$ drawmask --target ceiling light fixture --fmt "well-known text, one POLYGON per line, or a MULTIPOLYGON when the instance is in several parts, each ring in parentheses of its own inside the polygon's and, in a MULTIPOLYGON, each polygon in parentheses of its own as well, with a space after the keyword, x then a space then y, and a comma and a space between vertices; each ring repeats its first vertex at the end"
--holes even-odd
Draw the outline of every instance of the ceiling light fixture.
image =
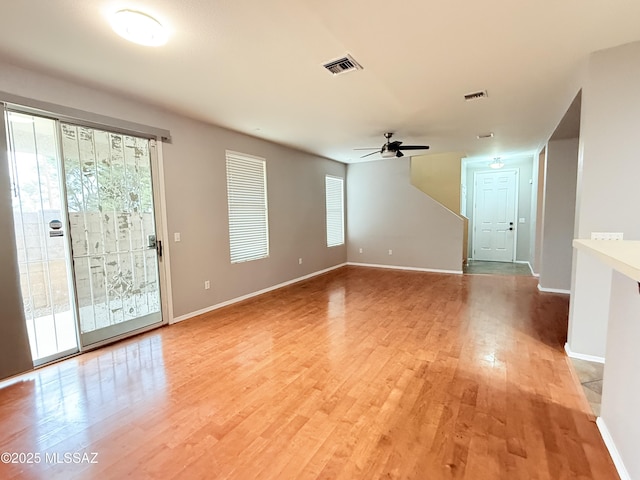
POLYGON ((504 167, 504 163, 501 161, 500 157, 495 157, 491 163, 489 165, 490 168, 495 169, 499 169, 503 167, 504 167))
POLYGON ((158 20, 147 14, 139 11, 127 9, 123 9, 114 13, 111 18, 111 24, 114 31, 125 39, 138 44, 146 46, 160 46, 165 44, 168 39, 168 33, 166 29, 158 20))

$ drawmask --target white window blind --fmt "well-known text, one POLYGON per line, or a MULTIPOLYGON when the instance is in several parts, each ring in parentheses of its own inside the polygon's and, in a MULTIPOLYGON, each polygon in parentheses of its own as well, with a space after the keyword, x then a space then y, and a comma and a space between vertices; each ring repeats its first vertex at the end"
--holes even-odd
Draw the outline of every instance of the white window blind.
POLYGON ((266 179, 266 163, 265 159, 231 151, 226 151, 227 186, 228 200, 230 252, 231 263, 238 263, 267 257, 269 253, 268 218, 266 179))
POLYGON ((325 179, 326 201, 326 222, 327 244, 328 247, 336 246, 344 244, 344 224, 343 179, 338 177, 326 176, 325 179))

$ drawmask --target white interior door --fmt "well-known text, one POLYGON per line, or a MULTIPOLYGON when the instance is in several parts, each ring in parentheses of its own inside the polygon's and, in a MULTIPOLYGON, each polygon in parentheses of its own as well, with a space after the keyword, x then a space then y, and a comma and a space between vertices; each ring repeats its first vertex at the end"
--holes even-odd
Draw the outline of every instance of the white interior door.
POLYGON ((501 170, 488 172, 479 172, 475 173, 474 190, 474 211, 473 260, 512 262, 516 259, 514 258, 516 232, 517 188, 518 170, 501 170))

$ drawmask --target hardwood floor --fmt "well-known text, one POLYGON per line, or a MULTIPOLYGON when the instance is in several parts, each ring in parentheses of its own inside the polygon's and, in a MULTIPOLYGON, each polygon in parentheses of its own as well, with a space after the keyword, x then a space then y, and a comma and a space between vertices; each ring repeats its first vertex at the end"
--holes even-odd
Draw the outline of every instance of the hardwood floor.
POLYGON ((56 478, 367 479, 618 479, 596 426, 571 375, 563 349, 567 324, 568 297, 537 292, 535 278, 510 276, 464 276, 346 267, 332 272, 175 325, 38 370, 0 388, 0 452, 40 453, 40 464, 0 464, 0 478, 56 478), (64 463, 65 455, 76 453, 86 463, 64 463))

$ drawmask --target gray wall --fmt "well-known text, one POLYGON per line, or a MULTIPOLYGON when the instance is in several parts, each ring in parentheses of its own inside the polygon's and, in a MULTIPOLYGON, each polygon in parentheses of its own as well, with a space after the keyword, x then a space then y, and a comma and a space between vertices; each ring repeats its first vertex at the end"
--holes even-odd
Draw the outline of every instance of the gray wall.
MULTIPOLYGON (((516 216, 516 223, 520 217, 526 219, 524 224, 517 223, 516 255, 516 261, 527 262, 531 262, 531 229, 536 227, 532 223, 531 212, 533 184, 529 182, 533 180, 533 157, 526 156, 508 159, 504 159, 505 168, 519 170, 518 200, 518 210, 516 216)), ((486 172, 495 171, 488 167, 489 160, 482 165, 472 164, 467 165, 463 170, 466 170, 467 210, 467 216, 469 220, 469 258, 473 259, 473 209, 474 187, 474 176, 476 172, 486 172)))
MULTIPOLYGON (((169 238, 164 240, 170 257, 173 317, 182 317, 229 300, 341 264, 346 262, 346 246, 327 248, 325 233, 324 174, 344 177, 347 171, 344 164, 305 153, 178 115, 117 94, 35 72, 16 66, 0 63, 0 90, 8 93, 170 130, 173 143, 162 145, 166 199, 166 213, 169 238), (266 158, 270 230, 270 258, 231 266, 229 259, 225 161, 226 148, 266 158), (181 243, 173 242, 173 232, 181 232, 181 243), (204 280, 211 280, 211 290, 204 290, 204 280)), ((10 285, 2 289, 3 301, 2 325, 7 315, 14 315, 20 300, 12 276, 2 275, 10 285)), ((11 212, 3 204, 1 215, 10 219, 11 212)), ((3 199, 7 194, 5 179, 2 189, 3 199)), ((3 250, 13 249, 3 241, 3 250)))
POLYGON ((614 270, 611 285, 611 304, 609 333, 607 337, 607 361, 605 365, 602 392, 601 424, 605 425, 615 443, 616 449, 625 466, 629 479, 640 479, 640 457, 638 453, 638 445, 640 441, 640 423, 638 413, 638 405, 640 405, 640 377, 637 373, 637 367, 640 363, 640 352, 635 341, 629 339, 640 339, 640 298, 636 281, 614 270))
MULTIPOLYGON (((640 76, 640 41, 630 44, 592 54, 582 92, 582 105, 578 173, 578 184, 576 218, 576 238, 590 238, 591 232, 624 232, 624 240, 640 240, 640 223, 634 195, 637 191, 640 174, 640 163, 638 159, 638 133, 640 129, 640 93, 637 80, 640 76)), ((606 348, 602 332, 606 330, 610 296, 609 291, 602 288, 602 276, 606 274, 602 269, 578 256, 573 266, 568 343, 573 352, 587 355, 604 356, 606 348)), ((630 370, 628 375, 636 375, 630 370)))
POLYGON ((340 163, 320 158, 244 135, 186 119, 181 119, 168 125, 172 132, 173 144, 164 146, 168 226, 170 234, 171 273, 175 316, 180 316, 293 279, 346 262, 346 246, 326 248, 324 190, 325 173, 345 178, 345 166, 340 163), (267 259, 231 265, 229 259, 225 153, 226 149, 263 157, 267 159, 267 186, 269 215, 270 255, 267 259), (181 242, 173 243, 173 232, 181 232, 181 242), (205 280, 211 280, 211 290, 205 291, 203 285, 205 280), (302 265, 297 264, 299 257, 303 259, 302 265))
MULTIPOLYGON (((0 247, 0 303, 1 307, 0 314, 0 379, 5 378, 32 368, 32 363, 20 292, 12 207, 6 137, 0 134, 0 223, 3 227, 4 232, 0 247)), ((0 107, 0 132, 4 132, 4 110, 0 107)))
POLYGON ((561 140, 550 140, 547 145, 545 189, 544 194, 544 207, 540 267, 540 275, 539 284, 542 289, 570 291, 571 281, 574 230, 578 157, 578 138, 561 140))
POLYGON ((463 230, 462 219, 410 184, 410 158, 404 157, 349 165, 347 178, 348 204, 348 262, 461 272, 462 264, 462 242, 463 230), (393 251, 392 255, 387 254, 389 250, 393 251), (358 253, 361 247, 364 253, 358 253))

